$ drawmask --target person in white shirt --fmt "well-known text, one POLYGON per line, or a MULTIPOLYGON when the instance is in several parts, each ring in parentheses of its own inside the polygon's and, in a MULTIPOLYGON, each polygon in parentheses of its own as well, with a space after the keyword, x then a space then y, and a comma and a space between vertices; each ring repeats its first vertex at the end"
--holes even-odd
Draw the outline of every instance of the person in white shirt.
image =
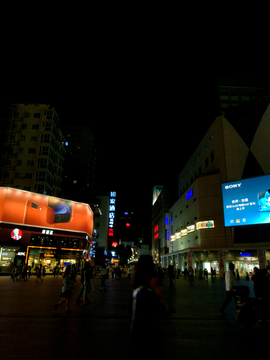
POLYGON ((225 312, 225 309, 232 300, 234 298, 234 294, 233 289, 235 286, 234 266, 234 264, 230 263, 229 265, 229 269, 225 274, 225 287, 227 295, 227 297, 222 306, 220 309, 220 313, 221 312, 223 316, 225 312))

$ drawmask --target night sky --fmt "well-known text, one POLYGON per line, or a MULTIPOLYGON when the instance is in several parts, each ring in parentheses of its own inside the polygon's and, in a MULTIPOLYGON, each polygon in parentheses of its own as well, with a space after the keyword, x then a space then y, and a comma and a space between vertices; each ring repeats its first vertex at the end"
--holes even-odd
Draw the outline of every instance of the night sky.
POLYGON ((203 136, 219 113, 217 106, 217 77, 258 77, 256 73, 241 71, 228 72, 228 67, 213 68, 206 60, 198 64, 189 58, 182 59, 164 56, 155 58, 136 53, 133 57, 127 56, 97 59, 94 63, 67 58, 52 58, 48 60, 25 62, 18 68, 9 68, 1 82, 1 100, 5 102, 40 103, 48 103, 55 107, 62 122, 73 124, 90 126, 94 133, 98 156, 97 180, 99 194, 105 194, 114 188, 118 193, 121 207, 134 211, 139 215, 140 231, 146 233, 149 243, 151 234, 151 212, 152 186, 157 185, 169 184, 171 180, 175 179, 203 136))

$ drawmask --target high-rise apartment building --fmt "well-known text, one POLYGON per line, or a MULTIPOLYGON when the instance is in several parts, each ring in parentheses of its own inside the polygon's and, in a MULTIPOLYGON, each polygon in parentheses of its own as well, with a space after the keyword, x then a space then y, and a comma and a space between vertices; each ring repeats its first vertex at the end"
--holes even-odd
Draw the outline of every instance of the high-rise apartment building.
POLYGON ((49 105, 41 104, 12 104, 12 105, 0 105, 0 186, 7 186, 43 194, 58 196, 61 194, 61 185, 62 181, 65 147, 65 139, 59 127, 60 123, 56 110, 49 105))

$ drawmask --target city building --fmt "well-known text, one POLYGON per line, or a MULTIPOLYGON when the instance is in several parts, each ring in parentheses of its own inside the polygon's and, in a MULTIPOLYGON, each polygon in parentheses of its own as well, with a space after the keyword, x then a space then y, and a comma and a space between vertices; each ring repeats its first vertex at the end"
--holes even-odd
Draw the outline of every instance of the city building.
POLYGON ((153 258, 156 263, 160 263, 163 256, 169 252, 169 241, 170 237, 169 228, 169 212, 172 205, 177 198, 175 195, 174 187, 170 186, 165 186, 163 187, 158 187, 162 191, 157 193, 156 189, 157 187, 154 187, 155 196, 153 196, 152 219, 152 254, 153 258))
POLYGON ((218 94, 219 106, 220 110, 223 115, 229 110, 238 106, 241 105, 243 106, 252 101, 256 101, 260 99, 270 100, 270 87, 261 82, 249 80, 225 79, 218 79, 218 94))
POLYGON ((109 196, 104 196, 98 195, 96 198, 97 205, 100 211, 99 212, 95 212, 95 225, 96 235, 97 247, 103 251, 104 254, 104 250, 108 251, 108 241, 109 221, 108 223, 109 215, 109 196))
POLYGON ((62 192, 61 196, 65 197, 69 197, 77 201, 89 202, 93 202, 96 194, 96 169, 97 151, 94 142, 94 136, 90 127, 84 126, 68 125, 64 123, 60 125, 66 140, 65 153, 65 162, 62 187, 62 192))
POLYGON ((16 104, 12 105, 0 105, 0 186, 8 186, 42 194, 60 196, 64 162, 65 144, 64 136, 59 128, 60 122, 56 110, 49 105, 39 104, 16 104))
MULTIPOLYGON (((264 100, 252 101, 244 107, 240 106, 225 115, 217 117, 181 171, 178 177, 178 198, 168 210, 168 205, 162 210, 161 202, 169 199, 163 190, 153 207, 153 213, 159 212, 160 216, 153 217, 152 228, 152 253, 157 262, 160 262, 162 267, 174 264, 183 271, 187 267, 191 266, 195 269, 214 269, 221 274, 228 269, 228 262, 233 262, 242 274, 252 271, 255 266, 264 266, 270 263, 270 253, 269 224, 257 224, 248 226, 244 224, 245 218, 240 217, 230 226, 225 226, 223 197, 222 190, 225 183, 237 181, 239 185, 234 184, 226 186, 231 187, 241 186, 241 180, 258 177, 270 174, 270 165, 267 152, 270 145, 270 140, 268 136, 270 129, 270 110, 269 101, 264 100), (168 248, 168 253, 160 250, 168 248), (236 226, 238 221, 241 226, 236 226)), ((243 210, 246 206, 241 205, 237 210, 243 210)), ((245 198, 239 201, 248 202, 245 198)))

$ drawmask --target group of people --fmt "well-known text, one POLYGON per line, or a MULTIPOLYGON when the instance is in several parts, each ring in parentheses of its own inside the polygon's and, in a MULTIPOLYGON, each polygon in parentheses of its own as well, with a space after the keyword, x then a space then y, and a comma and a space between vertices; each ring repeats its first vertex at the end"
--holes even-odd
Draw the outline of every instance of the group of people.
MULTIPOLYGON (((252 281, 254 285, 254 292, 256 299, 256 310, 258 315, 262 320, 266 320, 268 313, 270 305, 270 270, 268 266, 264 269, 258 269, 256 266, 254 269, 254 273, 252 276, 252 281)), ((222 317, 225 315, 225 309, 234 298, 235 304, 237 310, 237 304, 236 297, 238 289, 236 286, 235 279, 238 279, 238 277, 235 273, 234 268, 234 264, 230 262, 229 266, 229 270, 225 274, 225 282, 226 298, 220 310, 222 317)))
POLYGON ((22 264, 19 266, 14 266, 11 273, 11 277, 13 280, 14 281, 28 281, 28 277, 27 274, 28 268, 27 264, 22 264))
MULTIPOLYGON (((65 310, 67 314, 71 312, 70 308, 69 310, 70 299, 72 296, 72 290, 76 282, 76 277, 75 268, 68 265, 65 270, 63 274, 63 282, 62 291, 60 295, 60 301, 54 305, 55 311, 60 306, 65 303, 67 308, 65 310)), ((91 302, 88 297, 92 289, 94 292, 94 287, 91 280, 93 273, 89 262, 85 262, 85 264, 81 272, 81 287, 79 292, 76 298, 76 303, 79 304, 82 302, 86 305, 90 304, 91 302)), ((101 283, 100 290, 107 289, 106 286, 105 280, 108 279, 109 269, 104 265, 100 274, 101 279, 101 283)))

